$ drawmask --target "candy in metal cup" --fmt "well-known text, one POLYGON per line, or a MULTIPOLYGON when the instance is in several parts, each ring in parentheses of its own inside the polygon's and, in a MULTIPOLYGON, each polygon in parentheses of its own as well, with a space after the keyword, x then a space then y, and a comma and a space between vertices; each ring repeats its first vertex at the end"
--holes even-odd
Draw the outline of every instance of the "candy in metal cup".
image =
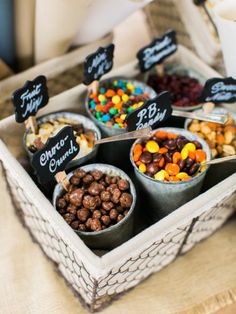
MULTIPOLYGON (((190 179, 185 181, 173 182, 158 181, 140 172, 133 160, 133 151, 135 144, 142 142, 142 140, 136 140, 131 149, 130 154, 130 159, 132 164, 134 168, 136 177, 143 190, 144 195, 147 198, 148 206, 146 207, 147 213, 153 222, 164 216, 166 216, 179 207, 194 198, 200 193, 201 189, 208 167, 203 171, 190 179)), ((161 128, 153 131, 154 134, 157 130, 161 130, 179 135, 185 136, 190 141, 196 140, 200 142, 207 155, 207 160, 211 160, 211 154, 210 149, 206 142, 199 137, 195 134, 183 129, 173 128, 166 127, 168 128, 161 128)))
MULTIPOLYGON (((99 231, 84 232, 76 230, 75 231, 85 243, 89 247, 95 249, 110 250, 120 245, 124 242, 128 240, 132 237, 133 233, 134 211, 136 203, 136 191, 134 185, 129 177, 120 169, 110 165, 104 164, 94 163, 80 168, 87 172, 94 170, 99 170, 108 175, 115 176, 119 176, 123 179, 128 180, 130 187, 130 193, 132 194, 133 200, 132 204, 126 216, 120 221, 114 225, 103 230, 99 231)), ((65 193, 65 192, 61 184, 57 184, 54 190, 53 197, 53 204, 56 209, 57 199, 65 193)), ((73 172, 70 172, 67 176, 68 180, 73 176, 73 172)))
MULTIPOLYGON (((124 141, 120 142, 103 144, 99 151, 100 159, 104 162, 110 163, 117 166, 124 166, 128 165, 127 160, 127 156, 128 156, 132 141, 124 141)), ((89 98, 90 92, 87 93, 85 105, 87 113, 90 119, 94 121, 94 122, 100 129, 103 137, 108 137, 118 135, 127 132, 127 128, 117 128, 113 126, 109 126, 98 120, 96 118, 91 112, 89 108, 89 98)), ((140 81, 132 79, 122 77, 115 77, 100 81, 100 84, 112 82, 115 80, 122 80, 132 84, 133 85, 138 88, 142 88, 143 92, 147 93, 150 99, 156 97, 156 93, 152 88, 140 81)))

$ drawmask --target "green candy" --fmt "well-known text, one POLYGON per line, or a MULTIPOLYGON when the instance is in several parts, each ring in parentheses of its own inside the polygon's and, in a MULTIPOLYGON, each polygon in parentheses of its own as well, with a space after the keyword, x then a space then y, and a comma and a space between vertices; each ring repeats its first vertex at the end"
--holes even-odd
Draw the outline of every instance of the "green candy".
POLYGON ((114 125, 115 128, 120 128, 120 125, 116 123, 114 125))
POLYGON ((110 114, 113 115, 117 114, 118 112, 118 110, 114 108, 110 108, 109 111, 110 114))
POLYGON ((127 109, 127 113, 128 111, 129 113, 133 111, 133 109, 134 108, 130 107, 127 109))
POLYGON ((97 119, 101 118, 101 113, 100 112, 96 112, 95 114, 97 119))
POLYGON ((105 100, 106 101, 101 101, 101 105, 103 106, 106 105, 107 101, 105 100))

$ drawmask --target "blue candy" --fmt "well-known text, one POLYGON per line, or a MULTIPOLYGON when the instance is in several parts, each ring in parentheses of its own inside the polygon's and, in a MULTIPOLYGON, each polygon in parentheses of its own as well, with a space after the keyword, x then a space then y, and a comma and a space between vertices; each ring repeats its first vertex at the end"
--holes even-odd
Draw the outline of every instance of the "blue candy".
POLYGON ((138 87, 136 88, 135 89, 135 94, 142 94, 143 92, 144 91, 140 88, 138 87))
POLYGON ((106 90, 103 86, 101 89, 100 87, 100 94, 105 94, 106 90))
POLYGON ((106 115, 103 115, 102 120, 103 122, 107 122, 111 120, 110 116, 108 114, 104 114, 106 115))

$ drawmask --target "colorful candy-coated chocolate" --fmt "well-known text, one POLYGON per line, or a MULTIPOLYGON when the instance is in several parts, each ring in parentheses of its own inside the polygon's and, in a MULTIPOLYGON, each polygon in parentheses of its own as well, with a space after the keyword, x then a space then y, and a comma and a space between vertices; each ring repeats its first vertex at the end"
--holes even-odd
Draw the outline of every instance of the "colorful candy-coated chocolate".
POLYGON ((140 172, 141 172, 156 180, 162 181, 177 182, 191 179, 192 177, 201 172, 200 165, 202 163, 206 160, 206 152, 202 149, 202 145, 198 142, 189 140, 183 136, 179 136, 175 134, 159 130, 151 138, 141 141, 134 146, 133 151, 133 159, 140 172))
POLYGON ((127 114, 138 108, 143 105, 144 101, 148 99, 148 95, 144 93, 143 89, 139 87, 135 87, 131 82, 124 80, 113 80, 115 81, 101 82, 100 84, 99 91, 98 95, 91 93, 89 97, 89 107, 90 111, 95 117, 98 120, 109 126, 112 126, 116 128, 126 128, 126 124, 125 121, 127 114))

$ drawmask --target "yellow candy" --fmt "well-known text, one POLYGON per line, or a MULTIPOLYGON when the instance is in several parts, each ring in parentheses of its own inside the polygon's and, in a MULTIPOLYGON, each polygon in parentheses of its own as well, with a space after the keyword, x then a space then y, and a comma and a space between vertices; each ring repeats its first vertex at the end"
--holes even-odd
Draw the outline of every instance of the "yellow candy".
POLYGON ((103 95, 101 93, 98 97, 98 99, 101 103, 101 101, 105 101, 106 99, 107 98, 103 95))
POLYGON ((180 179, 181 179, 181 180, 186 178, 190 176, 185 172, 180 172, 175 176, 180 179))
POLYGON ((204 166, 200 168, 200 172, 202 172, 206 170, 207 168, 207 166, 204 166))
POLYGON ((128 88, 126 89, 133 90, 134 90, 134 87, 129 81, 126 86, 128 88))
POLYGON ((129 96, 127 94, 123 94, 122 96, 122 100, 123 102, 127 102, 129 100, 129 96))
POLYGON ((163 169, 162 171, 164 172, 165 178, 166 179, 170 178, 169 177, 169 175, 166 170, 163 169))
POLYGON ((188 148, 188 151, 194 152, 196 150, 196 146, 192 143, 188 143, 184 146, 187 150, 188 148))
POLYGON ((118 82, 117 81, 116 79, 113 83, 115 87, 116 86, 118 82))
POLYGON ((138 108, 138 104, 136 104, 132 105, 133 110, 134 109, 137 109, 138 108))
POLYGON ((148 141, 146 144, 146 148, 148 152, 153 153, 157 153, 159 151, 159 147, 158 143, 152 140, 148 141))
POLYGON ((112 97, 112 101, 116 106, 119 102, 120 104, 121 98, 120 100, 120 96, 116 95, 112 97))
POLYGON ((147 172, 146 171, 146 165, 142 163, 139 165, 139 171, 143 173, 147 172))
POLYGON ((125 114, 121 114, 120 117, 122 120, 126 120, 125 119, 127 115, 125 114))
POLYGON ((158 171, 154 176, 155 181, 156 180, 163 181, 165 180, 165 171, 163 170, 158 171))
POLYGON ((189 151, 186 147, 182 147, 184 148, 181 150, 181 158, 184 160, 188 157, 189 151))

